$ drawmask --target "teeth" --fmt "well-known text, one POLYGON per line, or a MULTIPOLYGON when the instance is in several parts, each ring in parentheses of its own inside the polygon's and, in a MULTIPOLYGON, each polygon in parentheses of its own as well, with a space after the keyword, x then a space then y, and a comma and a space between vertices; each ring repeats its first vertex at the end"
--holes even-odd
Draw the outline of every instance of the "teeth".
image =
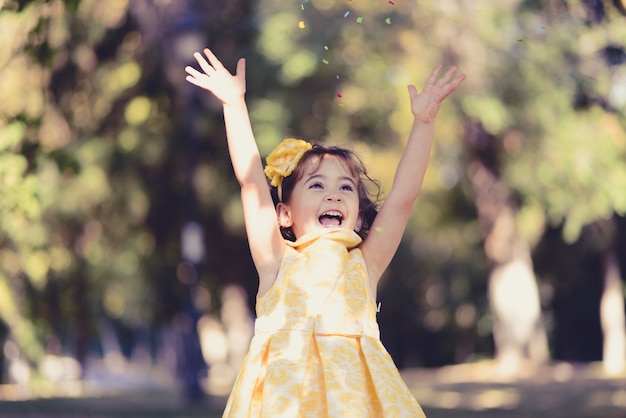
POLYGON ((326 227, 336 227, 341 226, 343 220, 343 216, 341 212, 334 210, 330 210, 321 214, 319 218, 320 223, 326 227))

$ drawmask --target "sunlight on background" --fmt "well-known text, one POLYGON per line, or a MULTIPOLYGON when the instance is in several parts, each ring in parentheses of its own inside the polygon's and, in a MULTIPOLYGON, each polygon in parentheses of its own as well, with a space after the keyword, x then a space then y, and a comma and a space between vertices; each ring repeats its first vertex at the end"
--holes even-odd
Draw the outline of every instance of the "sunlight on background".
POLYGON ((230 285, 225 288, 221 295, 222 305, 220 315, 221 321, 207 314, 198 321, 198 330, 204 359, 210 367, 208 376, 204 381, 204 387, 207 392, 215 395, 224 396, 229 393, 246 354, 254 331, 254 323, 252 314, 247 307, 247 294, 241 287, 230 285))
MULTIPOLYGON (((508 311, 510 340, 523 340, 535 324, 529 314, 540 316, 542 307, 550 306, 558 285, 536 277, 527 259, 499 263, 491 296, 500 302, 490 305, 483 288, 492 260, 484 260, 485 223, 475 213, 480 205, 471 188, 472 172, 468 127, 475 122, 485 132, 473 151, 493 154, 502 185, 478 176, 475 183, 496 196, 504 183, 520 208, 507 224, 533 249, 549 228, 562 228, 565 245, 575 246, 586 226, 626 214, 623 111, 626 106, 626 66, 614 64, 605 72, 597 53, 608 39, 624 40, 624 23, 616 18, 605 27, 585 27, 582 35, 553 15, 548 29, 542 12, 516 10, 520 2, 428 2, 317 0, 293 2, 266 0, 254 2, 251 22, 227 21, 215 1, 201 2, 213 13, 192 22, 200 27, 191 32, 172 26, 168 10, 188 3, 175 0, 133 2, 129 0, 33 1, 0 1, 0 338, 2 342, 0 400, 110 393, 128 387, 179 389, 185 335, 199 336, 201 385, 205 393, 221 397, 229 393, 255 329, 245 288, 223 283, 212 248, 206 246, 216 225, 234 244, 244 233, 240 196, 227 186, 232 170, 225 155, 218 155, 223 132, 211 125, 223 122, 202 99, 188 97, 181 64, 208 42, 258 61, 247 71, 262 83, 248 104, 261 155, 266 155, 289 132, 346 145, 359 153, 387 193, 412 122, 406 84, 422 86, 434 63, 458 64, 469 76, 462 93, 442 106, 432 158, 417 209, 408 226, 405 258, 424 265, 392 271, 407 282, 401 293, 410 299, 407 317, 421 333, 437 335, 439 348, 454 346, 456 362, 472 361, 491 350, 475 342, 492 342, 497 308, 508 311), (187 123, 205 134, 194 173, 186 179, 186 157, 179 125, 187 123), (176 230, 187 213, 170 203, 174 198, 183 202, 192 189, 205 219, 176 230), (582 87, 596 103, 584 111, 572 111, 572 100, 582 87), (201 316, 194 330, 192 315, 179 306, 185 291, 201 316), (214 30, 239 30, 250 23, 241 35, 255 40, 224 40, 214 30), (130 8, 142 3, 159 8, 127 21, 130 8), (168 46, 154 50, 141 18, 156 26, 154 38, 168 46), (564 63, 579 60, 582 70, 563 68, 564 63), (88 351, 84 371, 78 358, 81 350, 88 351), (470 333, 472 342, 460 341, 470 333)), ((534 396, 540 408, 552 408, 566 384, 578 397, 575 401, 588 408, 625 407, 623 340, 617 337, 615 361, 583 368, 562 362, 535 368, 518 359, 447 367, 404 374, 421 404, 434 408, 485 411, 493 409, 514 410, 534 396)), ((623 314, 623 281, 617 275, 603 310, 623 314)), ((487 252, 499 253, 507 239, 486 243, 487 252)), ((582 1, 570 6, 583 22, 582 1)), ((616 315, 607 328, 624 330, 616 315)), ((607 238, 600 233, 591 244, 605 246, 607 238)), ((423 355, 413 340, 408 351, 423 355)))
POLYGON ((442 367, 435 371, 406 371, 402 373, 417 399, 425 407, 474 411, 505 410, 515 410, 522 404, 526 404, 525 410, 540 412, 559 410, 564 413, 576 414, 583 410, 594 410, 601 411, 607 408, 623 408, 626 404, 626 391, 621 383, 624 376, 599 385, 603 376, 600 365, 586 367, 574 366, 568 363, 557 363, 537 369, 533 366, 527 367, 523 373, 513 379, 503 376, 499 378, 499 365, 489 360, 477 363, 442 367))

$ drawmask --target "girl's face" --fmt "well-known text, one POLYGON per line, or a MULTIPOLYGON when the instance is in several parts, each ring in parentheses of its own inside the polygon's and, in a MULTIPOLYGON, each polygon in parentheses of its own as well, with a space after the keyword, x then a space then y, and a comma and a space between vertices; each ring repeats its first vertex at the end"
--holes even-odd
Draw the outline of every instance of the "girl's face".
POLYGON ((360 222, 359 215, 358 179, 352 175, 342 159, 332 155, 326 155, 322 157, 314 157, 304 162, 303 177, 296 182, 288 203, 280 203, 277 207, 280 225, 284 227, 292 227, 296 239, 307 233, 319 228, 344 228, 355 230, 360 222))

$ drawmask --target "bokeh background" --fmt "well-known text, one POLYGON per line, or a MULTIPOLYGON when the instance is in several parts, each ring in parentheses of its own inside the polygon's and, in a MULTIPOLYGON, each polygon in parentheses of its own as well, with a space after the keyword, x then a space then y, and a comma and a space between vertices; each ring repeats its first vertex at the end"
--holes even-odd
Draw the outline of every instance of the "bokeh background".
MULTIPOLYGON (((227 395, 252 335, 257 281, 245 238, 238 188, 228 156, 220 104, 209 94, 186 83, 184 66, 194 64, 192 54, 208 45, 232 71, 239 57, 247 58, 247 102, 261 154, 266 156, 283 137, 292 136, 348 146, 358 152, 387 191, 412 122, 406 84, 422 85, 435 64, 455 65, 469 77, 440 109, 435 143, 424 187, 399 250, 381 283, 379 320, 383 342, 405 376, 431 377, 435 371, 509 381, 545 373, 562 383, 583 367, 587 377, 609 380, 616 387, 605 395, 606 404, 626 408, 626 331, 624 306, 626 259, 626 4, 623 0, 437 0, 48 0, 0 0, 0 400, 82 395, 105 389, 177 387, 188 401, 227 395)), ((455 407, 461 398, 433 396, 443 406, 455 407)), ((501 405, 488 395, 484 405, 501 405)))

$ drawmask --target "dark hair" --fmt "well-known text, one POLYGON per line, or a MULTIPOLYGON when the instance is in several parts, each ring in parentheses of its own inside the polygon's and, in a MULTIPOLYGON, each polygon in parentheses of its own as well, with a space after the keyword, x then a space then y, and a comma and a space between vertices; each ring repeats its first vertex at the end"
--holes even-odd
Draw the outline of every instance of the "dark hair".
MULTIPOLYGON (((296 183, 303 177, 305 162, 316 156, 320 156, 319 163, 320 165, 324 156, 329 155, 337 157, 344 161, 351 174, 358 179, 359 213, 362 220, 362 225, 358 233, 361 238, 365 239, 377 214, 381 191, 379 182, 369 177, 365 166, 361 158, 353 151, 343 148, 335 146, 325 146, 314 142, 312 148, 305 153, 299 162, 292 174, 284 178, 281 186, 282 202, 288 203, 296 183)), ((295 242, 295 236, 291 227, 281 227, 281 232, 284 238, 295 242)), ((277 188, 271 186, 271 193, 276 206, 279 202, 277 188)))

